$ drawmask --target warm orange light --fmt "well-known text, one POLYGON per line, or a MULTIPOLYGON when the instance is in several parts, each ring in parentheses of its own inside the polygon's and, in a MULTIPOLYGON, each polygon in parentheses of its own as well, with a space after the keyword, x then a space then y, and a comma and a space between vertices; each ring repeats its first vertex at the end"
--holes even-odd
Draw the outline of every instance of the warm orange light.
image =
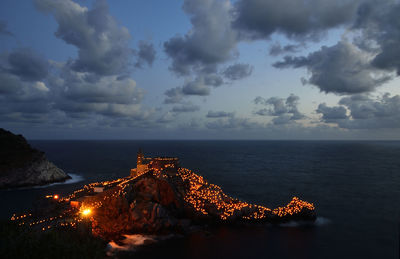
POLYGON ((85 209, 82 211, 82 215, 85 216, 89 216, 87 215, 91 214, 91 209, 85 209))
POLYGON ((59 200, 59 194, 58 196, 57 194, 53 196, 53 199, 57 200, 58 198, 59 200))

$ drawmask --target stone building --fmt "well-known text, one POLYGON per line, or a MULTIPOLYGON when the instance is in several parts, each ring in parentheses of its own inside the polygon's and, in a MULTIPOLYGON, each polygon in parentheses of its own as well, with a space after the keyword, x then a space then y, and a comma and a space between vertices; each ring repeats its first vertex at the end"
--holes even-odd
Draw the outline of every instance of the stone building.
POLYGON ((136 176, 140 175, 144 173, 150 169, 155 170, 162 170, 168 168, 172 168, 176 169, 179 168, 179 159, 174 157, 164 157, 146 158, 143 153, 141 149, 140 148, 137 154, 137 167, 133 169, 131 169, 131 176, 136 176))

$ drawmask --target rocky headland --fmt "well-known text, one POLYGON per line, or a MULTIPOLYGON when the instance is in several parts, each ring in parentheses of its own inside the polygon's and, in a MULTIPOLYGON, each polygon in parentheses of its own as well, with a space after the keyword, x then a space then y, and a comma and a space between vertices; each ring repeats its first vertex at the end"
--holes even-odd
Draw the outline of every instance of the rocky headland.
POLYGON ((41 206, 37 206, 35 210, 20 215, 14 214, 11 219, 18 226, 28 228, 29 232, 44 233, 65 233, 65 231, 74 231, 91 237, 89 244, 98 244, 94 240, 102 240, 108 243, 111 248, 110 253, 136 250, 135 246, 172 237, 186 236, 195 233, 209 233, 210 227, 217 227, 221 225, 238 225, 247 226, 251 224, 278 224, 293 221, 303 221, 312 222, 316 220, 315 206, 294 196, 286 206, 271 209, 261 205, 252 204, 229 196, 217 185, 210 183, 198 174, 190 170, 179 166, 176 159, 164 158, 155 158, 149 161, 138 155, 138 167, 131 170, 130 176, 113 180, 88 184, 70 194, 63 197, 54 194, 46 196, 41 206), (147 163, 145 168, 141 167, 143 160, 147 163))
POLYGON ((22 135, 16 135, 6 130, 0 128, 0 189, 8 188, 21 187, 44 185, 57 182, 62 182, 71 178, 62 170, 46 159, 45 153, 33 148, 32 148, 22 135))
POLYGON ((122 234, 132 233, 151 234, 166 234, 177 233, 184 234, 200 228, 204 225, 262 223, 282 223, 290 221, 314 221, 316 216, 313 204, 301 200, 295 197, 285 206, 272 209, 259 205, 251 204, 226 195, 219 186, 209 183, 201 176, 185 168, 165 168, 161 170, 152 169, 143 174, 136 177, 128 177, 114 181, 86 186, 86 192, 97 185, 114 185, 102 193, 91 196, 86 196, 82 203, 81 211, 89 208, 92 212, 90 218, 93 234, 108 239, 115 239, 122 234))

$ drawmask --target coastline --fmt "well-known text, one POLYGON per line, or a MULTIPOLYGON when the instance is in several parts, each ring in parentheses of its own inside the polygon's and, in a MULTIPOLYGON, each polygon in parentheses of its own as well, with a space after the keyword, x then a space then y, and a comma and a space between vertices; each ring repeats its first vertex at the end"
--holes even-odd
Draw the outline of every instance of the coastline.
POLYGON ((15 187, 0 189, 2 191, 7 191, 26 190, 33 189, 46 188, 58 185, 65 185, 77 183, 85 180, 85 178, 81 175, 69 173, 70 178, 67 179, 62 181, 57 182, 49 183, 43 185, 25 186, 15 187))

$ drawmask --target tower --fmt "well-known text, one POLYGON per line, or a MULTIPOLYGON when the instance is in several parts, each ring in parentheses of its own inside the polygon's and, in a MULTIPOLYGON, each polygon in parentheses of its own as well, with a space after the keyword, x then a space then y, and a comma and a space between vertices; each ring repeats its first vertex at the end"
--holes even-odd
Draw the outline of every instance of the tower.
POLYGON ((141 148, 139 148, 139 150, 137 154, 137 167, 140 165, 142 165, 144 161, 144 155, 141 148))
POLYGON ((137 166, 136 171, 138 175, 140 175, 144 173, 148 170, 148 165, 149 159, 144 157, 144 155, 141 149, 140 148, 137 154, 137 166))

